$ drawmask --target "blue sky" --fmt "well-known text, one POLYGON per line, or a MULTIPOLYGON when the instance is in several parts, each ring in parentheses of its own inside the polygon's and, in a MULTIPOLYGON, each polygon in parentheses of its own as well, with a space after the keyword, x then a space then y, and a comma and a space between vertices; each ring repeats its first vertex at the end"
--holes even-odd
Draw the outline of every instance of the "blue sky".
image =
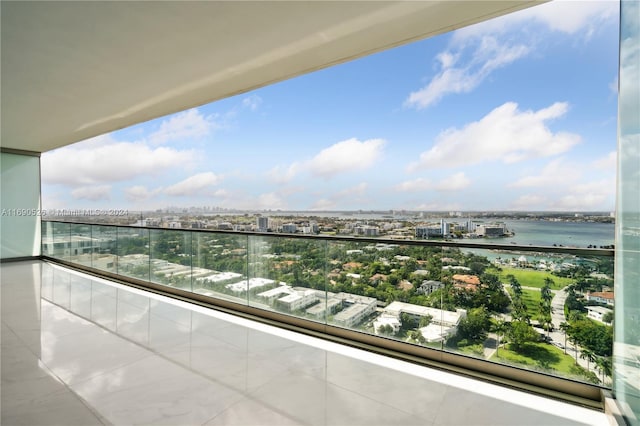
POLYGON ((318 210, 396 209, 442 211, 458 210, 613 211, 615 202, 618 42, 618 5, 616 1, 557 1, 438 36, 111 133, 42 154, 43 208, 121 208, 135 211, 177 206, 215 206, 244 209, 318 210))

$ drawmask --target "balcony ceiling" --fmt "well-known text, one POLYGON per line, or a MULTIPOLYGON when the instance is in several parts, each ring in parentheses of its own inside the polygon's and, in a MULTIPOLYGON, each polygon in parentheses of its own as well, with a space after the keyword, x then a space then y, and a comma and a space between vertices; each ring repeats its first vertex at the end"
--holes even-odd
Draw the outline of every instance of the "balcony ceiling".
POLYGON ((2 147, 43 152, 154 118, 210 102, 414 40, 435 35, 539 3, 535 1, 498 0, 494 1, 434 1, 388 2, 378 1, 212 2, 1 2, 1 111, 2 147))

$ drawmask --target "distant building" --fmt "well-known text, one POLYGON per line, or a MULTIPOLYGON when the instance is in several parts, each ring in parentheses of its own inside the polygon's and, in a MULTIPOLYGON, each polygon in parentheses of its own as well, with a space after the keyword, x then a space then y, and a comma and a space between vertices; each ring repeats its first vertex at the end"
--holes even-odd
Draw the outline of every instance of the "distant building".
POLYGON ((591 293, 587 293, 587 300, 612 306, 614 306, 614 292, 595 292, 591 293))
POLYGON ((429 342, 441 341, 456 333, 458 324, 462 318, 466 317, 467 312, 463 309, 459 309, 455 312, 442 310, 435 308, 395 301, 385 307, 382 316, 391 316, 400 320, 402 314, 407 314, 418 322, 421 318, 430 317, 432 322, 427 326, 419 329, 424 338, 429 342))
POLYGON ((377 304, 377 300, 374 298, 341 292, 335 295, 335 297, 342 300, 342 304, 346 308, 334 315, 334 323, 341 326, 348 327, 352 327, 358 325, 365 319, 376 311, 377 304))
POLYGON ((586 307, 587 311, 587 317, 600 322, 604 323, 603 318, 606 314, 613 313, 613 310, 604 307, 598 306, 588 306, 586 307))
POLYGON ((383 313, 375 320, 373 324, 375 333, 378 334, 382 334, 382 328, 387 326, 391 327, 391 334, 396 334, 400 331, 401 325, 400 319, 397 316, 383 313))
POLYGON ((480 284, 479 278, 475 275, 455 274, 452 278, 454 287, 460 289, 475 291, 480 284))
POLYGON ((322 300, 317 304, 306 309, 306 313, 316 318, 321 320, 325 319, 325 316, 333 314, 339 310, 342 306, 342 300, 334 297, 330 297, 326 299, 326 303, 322 300))
POLYGON ((428 295, 441 288, 445 286, 443 283, 439 281, 429 280, 424 280, 421 284, 416 290, 417 293, 420 294, 428 295))
POLYGON ((426 225, 421 226, 415 226, 415 235, 416 239, 426 239, 436 237, 443 237, 442 230, 442 226, 426 225))
MULTIPOLYGON (((273 280, 264 278, 255 277, 250 279, 226 285, 225 287, 230 290, 237 293, 250 290, 250 289, 257 288, 277 283, 273 280)), ((282 285, 283 283, 279 283, 282 285)))
POLYGON ((379 229, 378 227, 363 225, 365 226, 357 226, 353 228, 353 232, 357 235, 360 235, 368 237, 377 237, 379 234, 379 229))
POLYGON ((260 232, 264 232, 268 231, 269 227, 269 217, 264 217, 262 216, 257 218, 257 230, 260 232))
POLYGON ((286 224, 283 224, 282 227, 282 232, 285 233, 295 233, 297 232, 297 228, 296 224, 290 223, 286 224))
POLYGON ((507 232, 506 225, 502 224, 495 224, 487 225, 483 224, 476 227, 475 230, 476 235, 483 237, 499 237, 504 236, 507 232))
POLYGON ((302 309, 315 303, 319 300, 317 296, 315 291, 310 289, 298 290, 293 290, 293 293, 287 295, 278 299, 276 303, 291 312, 293 312, 302 309))

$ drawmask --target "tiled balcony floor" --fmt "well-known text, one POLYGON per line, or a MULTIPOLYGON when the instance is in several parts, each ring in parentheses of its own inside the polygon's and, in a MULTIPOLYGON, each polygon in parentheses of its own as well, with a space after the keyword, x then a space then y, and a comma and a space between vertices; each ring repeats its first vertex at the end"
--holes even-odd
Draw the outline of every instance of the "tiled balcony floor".
POLYGON ((2 345, 1 420, 3 425, 171 424, 176 425, 282 425, 299 424, 332 425, 609 425, 606 416, 602 413, 381 356, 253 322, 137 290, 38 261, 2 264, 1 269, 2 311, 2 345))

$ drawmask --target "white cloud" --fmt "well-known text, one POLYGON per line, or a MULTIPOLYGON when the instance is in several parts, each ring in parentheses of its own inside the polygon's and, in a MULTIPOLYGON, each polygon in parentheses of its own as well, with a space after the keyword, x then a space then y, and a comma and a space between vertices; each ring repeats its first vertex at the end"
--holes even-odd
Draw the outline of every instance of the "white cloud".
POLYGON ((535 51, 540 37, 557 32, 568 34, 584 33, 585 40, 591 38, 605 22, 615 22, 617 11, 617 1, 554 1, 463 28, 454 32, 449 47, 436 55, 435 60, 438 70, 425 87, 411 93, 405 101, 405 106, 421 109, 436 104, 440 99, 449 94, 468 93, 480 85, 491 73, 524 57, 535 51))
POLYGON ((396 186, 395 189, 402 192, 418 192, 430 190, 433 186, 433 183, 428 179, 420 178, 416 178, 418 179, 403 182, 396 186))
POLYGON ((419 192, 435 190, 436 191, 458 191, 467 188, 471 183, 470 179, 466 177, 465 172, 460 172, 448 177, 446 177, 436 182, 423 178, 418 178, 414 180, 406 181, 401 183, 395 187, 396 190, 402 192, 419 192))
POLYGON ((437 183, 433 188, 440 191, 456 191, 464 189, 468 187, 471 183, 470 179, 467 178, 464 172, 459 172, 437 183))
POLYGON ((160 128, 149 136, 149 141, 153 144, 163 144, 174 141, 179 142, 192 139, 200 139, 211 134, 213 130, 219 127, 214 120, 214 116, 205 117, 195 108, 173 115, 161 123, 160 128))
POLYGON ((606 156, 594 161, 593 164, 594 167, 601 170, 611 171, 615 172, 617 168, 617 151, 612 151, 606 156))
POLYGON ((151 148, 142 143, 120 142, 89 144, 90 145, 78 144, 69 146, 49 152, 43 153, 41 160, 42 176, 43 182, 49 184, 62 184, 70 186, 80 186, 129 180, 139 176, 148 175, 159 175, 170 169, 184 166, 194 161, 195 156, 193 151, 181 151, 166 147, 151 148))
POLYGON ((293 180, 301 171, 308 171, 313 175, 326 178, 330 178, 337 174, 354 171, 361 171, 370 168, 381 157, 383 148, 386 142, 382 139, 372 139, 361 141, 355 138, 351 138, 334 144, 322 150, 310 160, 295 162, 287 166, 276 166, 267 173, 267 177, 274 183, 287 183, 293 180))
POLYGON ((337 202, 333 200, 327 199, 317 199, 312 205, 309 209, 311 210, 320 211, 332 210, 337 208, 337 202))
POLYGON ((314 175, 329 178, 336 174, 352 171, 360 170, 364 170, 370 167, 380 158, 385 141, 381 139, 371 139, 364 141, 360 141, 355 138, 339 142, 321 151, 312 159, 307 164, 309 169, 314 175))
POLYGON ((261 105, 263 101, 261 97, 257 95, 253 94, 242 100, 242 106, 248 108, 253 111, 255 111, 261 105))
POLYGON ((547 201, 547 198, 543 196, 534 194, 527 194, 521 196, 516 200, 512 203, 511 208, 518 210, 537 210, 541 209, 541 206, 545 205, 547 201))
POLYGON ((222 181, 221 177, 211 172, 204 172, 192 176, 182 181, 168 187, 164 189, 164 193, 171 196, 215 195, 215 191, 212 190, 211 187, 217 185, 222 181))
POLYGON ((453 211, 460 210, 464 207, 459 203, 449 203, 436 202, 432 203, 425 203, 415 206, 407 207, 407 209, 415 210, 434 211, 453 211))
POLYGON ((413 171, 425 168, 446 168, 463 166, 490 161, 501 161, 505 163, 514 163, 527 159, 557 155, 565 152, 581 141, 580 135, 563 132, 554 133, 547 127, 546 122, 563 116, 568 110, 567 103, 556 103, 546 108, 536 111, 520 111, 516 103, 509 102, 495 109, 478 121, 467 124, 461 129, 448 129, 438 135, 434 146, 420 155, 419 161, 409 165, 408 170, 413 171))
POLYGON ((544 167, 538 175, 530 175, 519 179, 507 186, 512 187, 553 187, 559 184, 565 185, 571 182, 575 182, 581 177, 582 173, 576 165, 567 164, 562 157, 551 161, 544 167))
POLYGON ((270 181, 277 184, 281 184, 290 182, 297 175, 301 168, 299 163, 294 162, 290 166, 286 167, 282 166, 277 166, 270 170, 267 174, 270 181))
POLYGON ((285 201, 283 200, 281 196, 273 192, 268 193, 264 193, 258 196, 256 202, 255 207, 261 209, 267 209, 276 210, 278 209, 285 210, 287 206, 285 201))
POLYGON ((570 34, 575 34, 582 31, 586 37, 591 37, 604 22, 617 18, 618 10, 618 0, 600 0, 594 1, 572 0, 564 0, 562 1, 554 1, 522 11, 517 16, 505 19, 508 22, 510 18, 513 25, 517 25, 529 19, 536 20, 544 24, 552 30, 570 34))
POLYGON ((368 187, 368 185, 365 181, 359 184, 349 188, 344 189, 336 194, 336 197, 341 198, 352 197, 357 196, 361 196, 365 194, 368 187))
POLYGON ((421 109, 435 104, 445 95, 453 93, 469 93, 483 82, 482 81, 494 71, 515 61, 529 53, 529 47, 523 44, 501 44, 495 37, 485 36, 479 42, 476 50, 468 62, 457 67, 453 66, 458 62, 454 59, 461 55, 456 53, 444 52, 437 56, 441 66, 440 72, 433 77, 428 85, 410 94, 405 102, 405 106, 421 109))
POLYGON ((97 186, 85 186, 74 189, 71 194, 74 199, 82 199, 91 201, 110 200, 111 194, 111 185, 99 185, 97 186))
POLYGON ((557 210, 580 211, 591 210, 611 209, 615 201, 615 179, 605 179, 598 181, 585 183, 568 187, 567 194, 561 197, 550 206, 557 210))
POLYGON ((143 201, 148 199, 158 193, 158 190, 153 191, 149 190, 144 186, 138 185, 133 187, 125 188, 124 191, 125 197, 128 201, 135 202, 143 201))

